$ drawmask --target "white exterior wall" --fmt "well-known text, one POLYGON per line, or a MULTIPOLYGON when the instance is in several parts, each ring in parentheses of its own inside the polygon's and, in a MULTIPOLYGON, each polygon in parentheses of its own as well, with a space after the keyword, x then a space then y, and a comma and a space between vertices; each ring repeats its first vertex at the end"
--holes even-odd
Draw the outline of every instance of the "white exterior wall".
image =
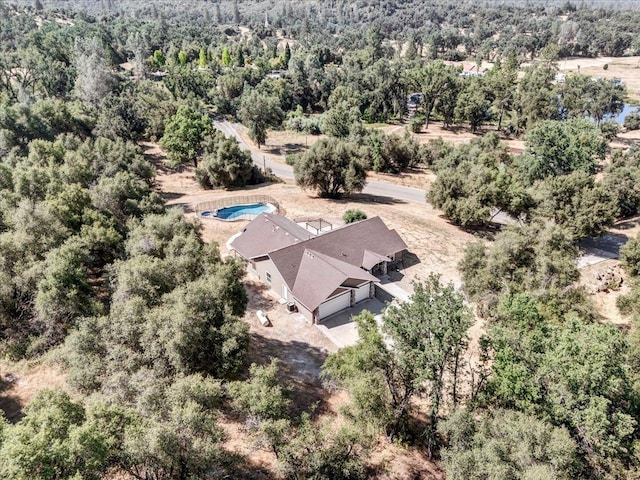
POLYGON ((342 310, 350 307, 350 290, 348 290, 340 294, 327 300, 321 304, 318 308, 319 312, 318 313, 319 321, 329 316, 342 310))
POLYGON ((362 285, 355 290, 355 303, 357 303, 366 299, 370 298, 370 283, 372 282, 368 282, 363 285, 362 285))

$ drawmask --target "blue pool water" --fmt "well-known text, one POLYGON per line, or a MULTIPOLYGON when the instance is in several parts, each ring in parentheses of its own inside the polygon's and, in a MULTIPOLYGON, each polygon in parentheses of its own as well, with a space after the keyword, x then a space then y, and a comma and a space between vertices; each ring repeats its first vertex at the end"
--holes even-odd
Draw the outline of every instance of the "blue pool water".
POLYGON ((201 216, 208 218, 217 218, 225 220, 233 220, 244 215, 257 215, 263 212, 271 211, 271 206, 264 203, 255 203, 257 204, 241 205, 236 205, 218 209, 217 212, 203 212, 201 216))

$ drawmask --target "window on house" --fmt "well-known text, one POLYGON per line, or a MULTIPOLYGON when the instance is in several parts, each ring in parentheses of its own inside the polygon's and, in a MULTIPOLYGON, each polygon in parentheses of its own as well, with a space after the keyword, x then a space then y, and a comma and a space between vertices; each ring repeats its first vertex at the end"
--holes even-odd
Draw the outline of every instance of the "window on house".
POLYGON ((266 282, 270 284, 271 284, 271 274, 268 272, 266 272, 266 282))

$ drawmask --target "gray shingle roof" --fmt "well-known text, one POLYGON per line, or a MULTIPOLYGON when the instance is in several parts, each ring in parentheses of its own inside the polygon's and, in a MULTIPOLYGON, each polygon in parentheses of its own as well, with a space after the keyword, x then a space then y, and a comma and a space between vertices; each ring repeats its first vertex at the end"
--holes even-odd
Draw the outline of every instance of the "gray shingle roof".
POLYGON ((379 217, 375 217, 341 227, 317 236, 315 236, 289 219, 273 214, 263 213, 248 224, 240 235, 231 242, 231 246, 245 258, 252 259, 268 255, 272 261, 295 298, 312 311, 316 308, 340 287, 354 287, 368 281, 377 281, 376 277, 366 272, 382 261, 389 261, 389 257, 407 248, 405 243, 395 230, 389 229, 379 217))
MULTIPOLYGON (((270 257, 294 296, 312 310, 325 300, 326 296, 317 302, 323 293, 333 291, 358 270, 366 273, 362 268, 369 270, 378 263, 408 247, 395 230, 390 230, 378 216, 363 221, 347 225, 302 242, 291 245, 269 253, 270 257), (337 283, 339 275, 326 273, 327 266, 338 266, 338 261, 344 276, 342 282, 337 283), (324 263, 306 261, 305 251, 313 252, 324 263), (307 297, 309 304, 302 300, 301 296, 307 297), (352 267, 347 271, 345 265, 352 267), (319 293, 302 293, 306 291, 319 293)), ((366 278, 375 281, 375 277, 368 274, 366 278)))
POLYGON ((343 285, 358 285, 368 281, 377 281, 377 278, 362 269, 312 250, 305 249, 302 256, 296 279, 291 291, 295 298, 312 311, 331 295, 337 288, 343 285))
POLYGON ((313 237, 311 233, 286 217, 269 213, 263 213, 246 225, 245 229, 231 243, 231 247, 245 258, 252 259, 267 255, 268 253, 313 237))

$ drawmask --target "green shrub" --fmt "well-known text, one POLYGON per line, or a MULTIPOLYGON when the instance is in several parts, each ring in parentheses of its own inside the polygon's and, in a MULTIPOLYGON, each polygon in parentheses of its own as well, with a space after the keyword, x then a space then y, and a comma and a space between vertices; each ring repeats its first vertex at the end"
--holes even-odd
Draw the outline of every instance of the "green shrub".
POLYGON ((640 238, 632 238, 620 249, 620 259, 623 267, 629 275, 634 277, 640 275, 640 238))
POLYGON ((317 117, 313 117, 295 116, 287 119, 284 126, 287 130, 291 130, 296 132, 303 133, 311 135, 320 135, 321 131, 320 124, 320 119, 317 117))
POLYGON ((421 115, 416 115, 411 119, 410 124, 410 128, 413 133, 420 133, 420 132, 425 121, 424 115, 419 114, 421 115))
POLYGON ((613 140, 618 134, 620 129, 619 125, 614 120, 610 119, 602 123, 600 127, 601 132, 604 137, 609 141, 613 140))
POLYGON ((637 110, 629 114, 628 114, 624 120, 623 126, 628 130, 636 130, 640 129, 640 111, 637 110))
POLYGON ((358 209, 350 209, 345 212, 343 216, 343 221, 347 224, 353 223, 359 221, 367 219, 367 215, 362 211, 358 209))

